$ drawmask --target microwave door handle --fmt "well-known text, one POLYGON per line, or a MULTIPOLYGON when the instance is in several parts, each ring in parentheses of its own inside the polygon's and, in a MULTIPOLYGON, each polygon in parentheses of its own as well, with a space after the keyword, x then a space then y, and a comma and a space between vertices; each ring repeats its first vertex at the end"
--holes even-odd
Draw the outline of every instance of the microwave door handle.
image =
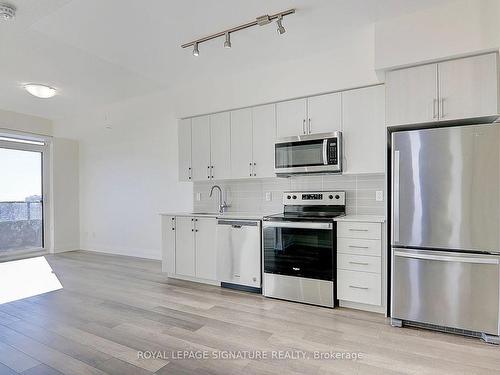
POLYGON ((324 165, 328 165, 328 139, 324 139, 323 142, 322 157, 323 155, 323 163, 324 165))

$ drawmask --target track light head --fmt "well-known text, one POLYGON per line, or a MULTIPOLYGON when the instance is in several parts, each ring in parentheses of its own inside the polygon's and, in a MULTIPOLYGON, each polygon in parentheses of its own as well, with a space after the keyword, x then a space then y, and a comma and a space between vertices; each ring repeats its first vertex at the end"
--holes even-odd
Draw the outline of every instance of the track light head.
POLYGON ((16 9, 15 7, 9 4, 1 3, 0 4, 0 19, 6 20, 6 21, 11 19, 15 17, 16 9))
POLYGON ((230 38, 230 34, 228 31, 225 35, 224 49, 225 48, 231 48, 232 46, 230 38))
POLYGON ((276 20, 277 26, 277 33, 281 35, 285 33, 286 31, 282 24, 283 16, 281 15, 279 15, 277 21, 276 20))
POLYGON ((196 42, 194 43, 193 52, 193 56, 199 56, 199 51, 198 42, 196 42))

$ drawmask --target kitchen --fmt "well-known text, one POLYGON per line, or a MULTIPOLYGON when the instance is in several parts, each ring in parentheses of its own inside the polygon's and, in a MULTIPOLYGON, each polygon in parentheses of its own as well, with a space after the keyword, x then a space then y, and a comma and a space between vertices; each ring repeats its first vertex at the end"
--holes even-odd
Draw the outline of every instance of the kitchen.
MULTIPOLYGON (((19 199, 6 199, 0 186, 0 228, 28 228, 30 242, 36 233, 37 248, 2 254, 4 237, 0 235, 0 268, 32 260, 40 261, 52 284, 49 289, 6 298, 0 291, 0 372, 12 373, 289 373, 491 373, 497 370, 500 327, 500 143, 499 28, 496 21, 500 6, 493 0, 381 1, 278 1, 267 4, 241 1, 236 10, 231 1, 135 4, 43 0, 38 7, 20 0, 0 6, 0 33, 9 37, 5 47, 4 104, 0 113, 0 149, 36 154, 41 193, 26 193, 19 199), (26 219, 16 207, 26 205, 26 219), (37 70, 27 62, 40 60, 37 70)), ((37 273, 1 272, 4 285, 26 280, 41 288, 37 273)), ((9 233, 9 243, 19 243, 14 233, 9 233)))

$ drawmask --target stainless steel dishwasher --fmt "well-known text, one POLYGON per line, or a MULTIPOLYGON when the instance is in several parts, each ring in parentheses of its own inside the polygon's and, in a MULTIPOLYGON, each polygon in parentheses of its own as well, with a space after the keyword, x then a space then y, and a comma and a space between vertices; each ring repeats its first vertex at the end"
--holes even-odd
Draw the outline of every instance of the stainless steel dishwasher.
POLYGON ((223 287, 233 288, 255 292, 261 292, 261 222, 257 220, 240 220, 218 219, 216 232, 217 240, 217 277, 223 287))

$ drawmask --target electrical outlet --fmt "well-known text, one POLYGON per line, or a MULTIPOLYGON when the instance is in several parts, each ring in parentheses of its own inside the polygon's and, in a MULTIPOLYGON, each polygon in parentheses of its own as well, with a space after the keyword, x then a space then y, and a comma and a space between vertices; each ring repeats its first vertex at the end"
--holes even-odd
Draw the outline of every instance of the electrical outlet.
POLYGON ((383 201, 384 197, 383 199, 383 191, 376 191, 376 195, 375 197, 376 201, 383 201))
POLYGON ((199 192, 197 193, 196 194, 196 201, 201 201, 201 193, 199 192))
POLYGON ((270 192, 266 192, 265 195, 265 200, 267 201, 271 201, 272 199, 272 193, 270 192))

